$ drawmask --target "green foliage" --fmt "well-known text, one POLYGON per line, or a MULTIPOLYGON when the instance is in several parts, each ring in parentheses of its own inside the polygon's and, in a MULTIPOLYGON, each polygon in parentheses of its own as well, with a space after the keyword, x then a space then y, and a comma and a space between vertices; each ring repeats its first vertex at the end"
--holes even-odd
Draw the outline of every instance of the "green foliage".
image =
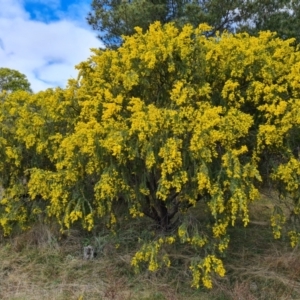
POLYGON ((154 0, 156 1, 144 0, 125 1, 119 0, 93 0, 91 5, 92 9, 87 18, 88 22, 93 28, 99 32, 99 37, 107 47, 112 47, 119 46, 122 40, 121 36, 133 34, 136 26, 140 27, 144 30, 148 29, 150 24, 158 20, 163 24, 172 21, 180 28, 185 24, 189 23, 196 27, 201 23, 207 23, 212 26, 209 34, 212 35, 217 31, 222 31, 227 30, 232 31, 238 22, 244 14, 243 8, 238 12, 234 10, 241 6, 244 1, 236 0, 225 0, 221 2, 218 0, 202 1, 187 1, 177 0, 173 1, 165 0, 154 0))
POLYGON ((250 33, 255 34, 262 30, 268 30, 272 31, 277 32, 278 36, 284 39, 292 38, 296 38, 297 42, 300 43, 300 35, 299 31, 300 21, 300 2, 293 0, 283 0, 275 1, 262 0, 258 1, 248 1, 250 6, 247 6, 248 14, 249 18, 245 25, 241 24, 239 30, 241 31, 246 30, 250 33))
MULTIPOLYGON (((163 25, 156 21, 145 34, 140 27, 133 36, 125 37, 123 45, 116 50, 94 50, 90 59, 78 65, 79 80, 70 80, 67 89, 49 90, 32 95, 22 91, 9 94, 0 104, 0 119, 2 130, 0 142, 0 171, 4 195, 0 202, 0 223, 5 234, 9 234, 16 224, 25 230, 36 218, 45 220, 56 219, 63 231, 77 225, 91 231, 100 220, 114 233, 130 218, 151 218, 156 228, 149 228, 150 235, 140 234, 141 247, 131 260, 135 271, 146 267, 151 271, 172 265, 167 249, 178 244, 188 245, 195 251, 190 260, 193 287, 198 287, 202 284, 208 288, 212 287, 212 273, 224 276, 225 272, 221 259, 231 238, 227 230, 239 220, 245 227, 249 222, 249 204, 259 199, 259 187, 265 184, 273 184, 283 198, 290 197, 289 205, 295 216, 300 214, 299 191, 300 165, 298 153, 300 130, 299 105, 300 87, 299 82, 300 51, 293 46, 294 40, 281 40, 269 32, 261 32, 257 38, 244 33, 235 35, 226 33, 208 38, 204 35, 212 29, 204 24, 195 29, 189 24, 180 29, 171 23, 163 25), (200 206, 207 219, 200 223, 200 215, 194 220, 188 219, 186 212, 200 206)), ((280 237, 285 218, 279 209, 274 211, 271 220, 275 238, 280 237)), ((299 233, 296 228, 288 232, 293 247, 299 242, 299 233)))
POLYGON ((22 90, 26 91, 31 92, 30 84, 24 74, 22 74, 18 71, 7 68, 0 68, 0 92, 4 91, 13 92, 18 90, 22 90))
POLYGON ((213 28, 206 34, 213 37, 217 31, 239 32, 246 31, 252 34, 257 34, 262 30, 269 30, 277 32, 280 37, 284 39, 295 37, 299 43, 300 39, 299 30, 300 22, 300 6, 299 1, 289 0, 281 0, 275 1, 263 0, 225 0, 221 1, 217 0, 184 1, 180 0, 171 1, 167 0, 136 0, 132 1, 122 0, 93 0, 91 5, 92 9, 87 18, 88 22, 93 28, 99 32, 99 37, 107 47, 113 47, 119 46, 122 42, 122 35, 130 35, 134 33, 134 28, 137 26, 141 27, 144 31, 148 29, 150 24, 159 20, 162 24, 172 21, 180 28, 186 24, 192 24, 195 28, 201 23, 207 23, 213 28))

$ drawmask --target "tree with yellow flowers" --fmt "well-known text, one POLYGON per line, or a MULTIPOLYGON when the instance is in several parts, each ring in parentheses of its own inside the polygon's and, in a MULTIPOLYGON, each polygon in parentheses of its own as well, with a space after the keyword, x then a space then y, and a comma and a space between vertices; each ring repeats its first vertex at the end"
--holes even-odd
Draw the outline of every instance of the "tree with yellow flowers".
MULTIPOLYGON (((208 288, 212 286, 211 275, 215 273, 223 276, 225 272, 221 258, 229 243, 228 228, 235 225, 238 219, 246 226, 249 222, 249 204, 260 199, 259 187, 269 183, 279 190, 281 196, 293 199, 293 212, 297 217, 300 211, 299 196, 300 163, 298 153, 300 142, 300 53, 291 40, 283 41, 270 32, 261 32, 258 38, 245 34, 230 35, 226 33, 208 39, 204 33, 211 29, 205 24, 195 29, 187 24, 181 31, 172 24, 162 25, 158 22, 151 25, 147 33, 136 27, 136 34, 124 38, 124 44, 116 50, 94 50, 90 59, 78 65, 79 75, 78 80, 71 80, 65 90, 50 90, 32 95, 25 92, 10 93, 1 103, 0 116, 2 130, 0 171, 5 192, 0 204, 0 223, 5 234, 9 234, 16 224, 25 229, 36 216, 56 219, 63 229, 80 222, 86 230, 92 230, 98 219, 105 218, 110 226, 126 220, 115 213, 115 207, 120 201, 126 205, 124 215, 129 214, 133 218, 151 218, 161 232, 142 247, 132 259, 132 265, 137 269, 145 263, 151 271, 173 264, 167 254, 159 255, 164 245, 189 244, 195 248, 195 257, 191 260, 192 284, 195 288, 202 284, 208 288), (209 217, 204 229, 193 225, 184 217, 187 211, 200 205, 209 217)), ((275 238, 279 238, 285 217, 276 210, 271 219, 275 238)), ((299 234, 296 228, 289 231, 292 245, 298 244, 299 234)))

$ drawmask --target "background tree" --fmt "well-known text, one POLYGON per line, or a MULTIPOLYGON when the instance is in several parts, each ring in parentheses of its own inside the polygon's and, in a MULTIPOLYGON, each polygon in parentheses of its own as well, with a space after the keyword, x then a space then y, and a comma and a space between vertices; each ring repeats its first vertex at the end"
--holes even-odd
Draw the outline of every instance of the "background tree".
MULTIPOLYGON (((69 128, 71 121, 68 122, 68 116, 74 118, 73 110, 65 103, 58 104, 63 101, 63 95, 61 89, 53 90, 49 89, 44 92, 33 94, 26 91, 18 90, 11 93, 0 93, 0 126, 1 130, 0 145, 0 186, 6 191, 0 201, 0 223, 3 229, 3 234, 9 234, 12 229, 27 229, 29 225, 36 221, 36 216, 39 215, 41 221, 46 212, 46 203, 41 196, 35 198, 35 201, 30 201, 30 196, 28 193, 29 170, 34 168, 55 170, 55 166, 52 159, 53 155, 57 150, 57 146, 66 130, 66 123, 69 128), (7 214, 3 214, 5 207, 7 214), (69 112, 64 111, 65 107, 69 112)), ((69 104, 72 106, 72 100, 69 104)))
POLYGON ((300 21, 300 2, 296 0, 287 0, 273 1, 266 0, 262 1, 248 1, 247 10, 248 11, 247 16, 248 20, 244 19, 239 25, 238 31, 245 31, 245 30, 251 34, 256 34, 262 30, 268 30, 272 31, 277 32, 278 36, 284 39, 291 38, 295 38, 298 43, 300 42, 300 35, 299 31, 300 21))
POLYGON ((226 29, 231 31, 243 13, 242 5, 244 1, 240 0, 226 0, 222 1, 214 0, 187 1, 177 0, 172 1, 166 0, 136 0, 132 1, 116 0, 94 0, 91 5, 92 9, 87 18, 88 22, 93 28, 99 32, 99 37, 107 47, 117 46, 121 44, 121 35, 129 35, 134 33, 134 27, 139 26, 144 30, 148 29, 149 25, 155 21, 159 21, 163 24, 172 21, 179 26, 189 23, 196 27, 201 23, 206 22, 213 26, 211 34, 217 30, 222 31, 226 29), (242 8, 238 13, 234 9, 238 7, 242 8))
POLYGON ((16 70, 11 69, 7 68, 0 68, 0 92, 5 90, 6 91, 13 92, 18 90, 22 90, 30 92, 32 92, 31 87, 30 89, 30 84, 27 79, 25 75, 16 70))
POLYGON ((172 1, 168 0, 135 0, 131 1, 117 0, 93 0, 91 5, 92 9, 87 18, 88 22, 93 28, 99 32, 99 37, 107 47, 115 47, 120 45, 122 40, 121 36, 133 34, 135 26, 139 26, 144 30, 148 29, 149 25, 155 21, 159 21, 163 24, 171 21, 175 22, 176 26, 181 27, 185 24, 189 23, 196 27, 201 23, 206 23, 213 27, 210 32, 205 34, 210 36, 214 35, 216 31, 222 32, 226 30, 230 32, 247 31, 257 35, 260 30, 270 30, 278 32, 278 35, 283 38, 296 37, 298 42, 300 41, 299 33, 300 7, 299 1, 289 0, 281 0, 275 1, 263 0, 223 0, 225 1, 213 0, 187 1, 177 0, 172 1))

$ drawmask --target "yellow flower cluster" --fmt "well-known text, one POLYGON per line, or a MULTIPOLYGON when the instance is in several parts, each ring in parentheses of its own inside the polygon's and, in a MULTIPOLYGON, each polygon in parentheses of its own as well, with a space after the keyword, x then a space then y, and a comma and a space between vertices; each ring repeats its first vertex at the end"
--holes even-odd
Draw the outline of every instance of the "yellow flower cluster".
POLYGON ((130 215, 134 218, 139 217, 143 217, 144 215, 144 213, 139 210, 134 206, 130 208, 129 211, 130 215))
POLYGON ((290 231, 288 234, 290 238, 290 243, 293 248, 297 246, 298 244, 299 246, 300 238, 300 233, 295 231, 290 231))
POLYGON ((224 235, 226 234, 227 226, 228 228, 229 219, 229 217, 226 221, 225 219, 222 223, 222 220, 219 220, 219 222, 215 223, 212 228, 213 235, 215 238, 219 238, 224 235))
POLYGON ((283 225, 286 221, 286 219, 284 215, 278 213, 274 213, 271 217, 271 223, 273 234, 275 239, 279 239, 281 236, 282 227, 283 225))
POLYGON ((198 262, 196 262, 190 266, 193 278, 192 285, 194 287, 199 288, 201 281, 205 287, 209 289, 212 288, 212 282, 211 273, 214 272, 220 276, 223 277, 225 274, 225 270, 222 261, 214 256, 215 255, 207 255, 202 261, 198 262))
POLYGON ((292 196, 297 197, 298 195, 299 188, 300 182, 300 160, 293 157, 291 157, 289 161, 287 163, 279 165, 279 166, 272 176, 273 178, 281 181, 285 183, 285 187, 287 191, 291 193, 292 196))
MULTIPOLYGON (((131 264, 131 265, 135 267, 136 273, 139 269, 138 265, 142 262, 148 262, 148 269, 151 271, 156 271, 159 267, 159 265, 157 259, 158 253, 161 247, 161 243, 158 241, 148 244, 144 244, 144 245, 141 250, 140 250, 136 253, 132 259, 131 264)), ((166 261, 166 258, 164 258, 164 261, 166 261)), ((167 261, 167 264, 169 264, 169 261, 167 261)))
POLYGON ((176 239, 176 237, 172 236, 168 236, 164 237, 160 237, 158 240, 151 242, 153 243, 144 244, 141 249, 134 256, 130 264, 134 267, 137 272, 139 269, 139 265, 143 262, 149 263, 148 264, 148 269, 151 271, 155 271, 164 264, 166 267, 170 267, 171 263, 171 262, 168 255, 166 254, 165 253, 162 257, 158 255, 160 251, 164 244, 166 245, 168 244, 170 245, 175 243, 176 239))

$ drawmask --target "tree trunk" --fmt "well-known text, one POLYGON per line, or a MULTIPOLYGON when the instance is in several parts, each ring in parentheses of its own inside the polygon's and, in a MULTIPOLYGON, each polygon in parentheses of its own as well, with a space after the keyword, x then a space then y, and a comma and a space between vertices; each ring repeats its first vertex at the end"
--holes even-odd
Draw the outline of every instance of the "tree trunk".
POLYGON ((152 205, 149 198, 147 200, 147 206, 143 211, 144 214, 154 220, 159 228, 163 231, 167 231, 167 230, 171 229, 172 225, 170 221, 175 215, 178 211, 178 204, 175 204, 171 212, 168 209, 165 202, 160 200, 157 201, 156 205, 152 205))

